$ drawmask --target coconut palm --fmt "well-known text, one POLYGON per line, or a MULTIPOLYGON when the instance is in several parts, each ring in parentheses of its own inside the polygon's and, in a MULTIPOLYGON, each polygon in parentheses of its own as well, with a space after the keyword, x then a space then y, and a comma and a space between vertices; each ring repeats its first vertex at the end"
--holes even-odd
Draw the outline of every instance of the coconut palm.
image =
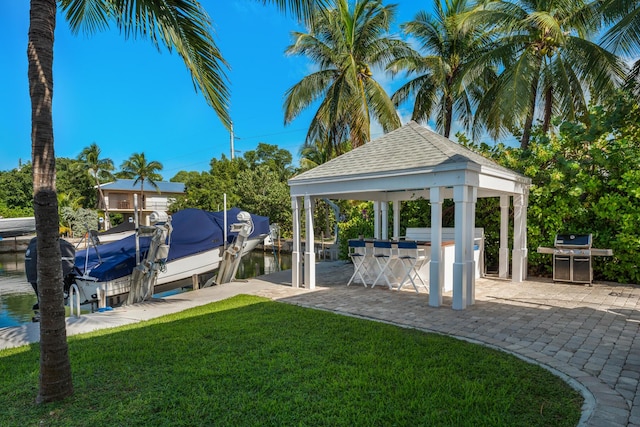
MULTIPOLYGON (((28 75, 32 109, 32 151, 34 207, 38 237, 38 287, 41 319, 40 330, 40 376, 37 402, 45 402, 59 400, 73 393, 73 388, 66 336, 58 226, 59 220, 55 182, 55 160, 52 115, 53 81, 53 47, 58 0, 31 0, 30 19, 28 34, 28 75)), ((196 85, 224 124, 229 125, 228 96, 225 73, 226 64, 211 36, 209 17, 196 0, 61 0, 60 5, 73 31, 91 33, 108 28, 110 23, 115 24, 126 37, 148 38, 157 46, 164 45, 170 50, 174 49, 183 59, 196 85)), ((321 0, 272 0, 281 8, 306 17, 321 0)))
POLYGON ((101 150, 95 142, 89 146, 84 148, 78 157, 79 165, 88 171, 89 175, 94 179, 99 195, 100 204, 104 207, 105 217, 105 229, 110 229, 110 219, 108 210, 108 206, 105 200, 101 185, 102 180, 109 179, 113 179, 112 171, 114 170, 114 166, 113 161, 109 158, 100 158, 101 150))
MULTIPOLYGON (((604 24, 610 27, 603 37, 602 42, 604 46, 614 52, 618 52, 629 57, 637 58, 640 53, 640 4, 635 0, 609 0, 602 3, 602 8, 599 15, 603 17, 604 24)), ((627 77, 627 86, 640 101, 640 60, 637 60, 631 70, 627 77)))
POLYGON ((306 140, 299 152, 300 158, 300 167, 298 172, 303 172, 314 168, 326 162, 351 149, 349 141, 345 141, 337 147, 339 150, 327 139, 323 140, 325 141, 317 140, 311 142, 306 140))
POLYGON ((145 181, 159 192, 159 188, 156 182, 161 180, 159 172, 164 167, 159 161, 147 161, 145 155, 142 151, 141 153, 134 153, 128 160, 124 161, 120 167, 121 171, 118 175, 125 178, 134 179, 134 185, 139 183, 141 192, 140 193, 141 209, 145 209, 144 202, 144 185, 145 181))
POLYGON ((597 29, 593 5, 583 0, 570 1, 556 0, 520 0, 516 1, 493 1, 481 3, 465 20, 465 26, 482 26, 489 29, 494 37, 495 48, 480 57, 476 65, 482 67, 491 66, 503 71, 483 98, 478 107, 475 120, 476 133, 484 126, 495 139, 509 131, 513 132, 522 131, 521 146, 525 150, 528 146, 534 121, 538 117, 542 117, 542 131, 548 131, 552 116, 572 120, 587 112, 587 92, 593 101, 615 89, 624 75, 625 67, 618 57, 588 39, 597 29))
POLYGON ((400 56, 407 56, 411 50, 405 42, 387 34, 395 14, 395 5, 383 6, 378 0, 362 0, 352 3, 345 0, 335 0, 334 6, 328 11, 315 13, 308 22, 308 33, 293 32, 295 42, 285 50, 287 54, 306 56, 318 66, 319 70, 305 77, 287 91, 284 106, 285 124, 289 123, 316 100, 320 100, 320 104, 311 122, 307 136, 308 141, 329 139, 336 146, 348 138, 354 148, 370 140, 371 120, 377 121, 385 132, 397 128, 401 124, 392 101, 384 89, 375 79, 371 70, 377 67, 384 69, 389 62, 400 56))
POLYGON ((435 17, 421 10, 413 20, 402 25, 405 34, 416 39, 425 55, 410 56, 398 59, 389 65, 389 69, 395 72, 402 70, 416 76, 398 89, 392 97, 395 104, 399 105, 413 97, 414 102, 411 120, 426 122, 435 115, 436 130, 449 138, 454 119, 458 119, 466 130, 470 129, 472 123, 474 108, 488 83, 495 80, 495 73, 491 67, 483 67, 476 79, 471 76, 469 64, 482 53, 486 51, 490 41, 484 32, 476 28, 464 31, 459 24, 459 17, 470 10, 471 0, 448 0, 435 3, 435 17))

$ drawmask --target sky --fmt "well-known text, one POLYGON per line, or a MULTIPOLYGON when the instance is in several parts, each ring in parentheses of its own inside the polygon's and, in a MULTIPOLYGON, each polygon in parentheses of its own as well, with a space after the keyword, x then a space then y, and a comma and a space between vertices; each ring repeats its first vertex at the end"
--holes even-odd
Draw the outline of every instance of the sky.
MULTIPOLYGON (((116 169, 134 153, 144 152, 146 158, 163 163, 162 177, 167 181, 180 171, 208 171, 211 158, 230 157, 230 135, 200 92, 196 93, 189 73, 178 54, 164 50, 160 52, 147 40, 127 40, 115 29, 91 35, 71 34, 67 23, 59 10, 54 43, 54 84, 53 107, 55 157, 76 158, 84 148, 95 142, 101 149, 101 157, 112 159, 116 169)), ((285 127, 282 105, 286 91, 314 69, 306 58, 286 56, 283 51, 292 43, 291 31, 305 31, 294 18, 285 16, 273 6, 265 6, 258 0, 200 0, 213 22, 214 38, 224 57, 230 65, 228 72, 232 121, 234 125, 235 157, 255 148, 261 141, 292 152, 295 167, 314 109, 310 108, 285 127)), ((0 71, 0 171, 11 170, 31 160, 31 115, 27 73, 27 41, 29 18, 29 0, 2 1, 0 8, 0 39, 4 41, 0 71)), ((417 12, 431 7, 431 1, 397 0, 397 24, 413 19, 417 12)), ((391 94, 399 86, 400 81, 378 71, 374 75, 391 94)), ((411 113, 399 111, 404 123, 411 113)), ((382 134, 372 127, 372 139, 382 134)))

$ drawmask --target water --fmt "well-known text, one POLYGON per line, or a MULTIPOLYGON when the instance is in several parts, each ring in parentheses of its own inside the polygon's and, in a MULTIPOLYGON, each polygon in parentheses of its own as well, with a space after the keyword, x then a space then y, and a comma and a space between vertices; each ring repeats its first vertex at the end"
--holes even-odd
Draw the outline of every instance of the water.
MULTIPOLYGON (((24 253, 15 254, 0 254, 0 328, 5 327, 18 326, 22 324, 31 322, 34 314, 32 307, 38 301, 31 285, 27 282, 24 267, 24 253)), ((291 268, 291 254, 275 254, 269 251, 255 251, 244 256, 238 268, 237 279, 246 279, 291 268)), ((180 291, 170 291, 175 293, 180 291)))

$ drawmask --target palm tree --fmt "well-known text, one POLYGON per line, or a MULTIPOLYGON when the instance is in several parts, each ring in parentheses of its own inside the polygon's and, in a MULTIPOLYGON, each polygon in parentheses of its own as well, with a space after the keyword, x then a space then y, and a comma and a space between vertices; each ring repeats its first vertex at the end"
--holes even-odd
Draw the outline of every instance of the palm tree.
POLYGON ((141 205, 140 208, 141 210, 145 209, 144 200, 144 184, 146 180, 155 190, 160 191, 156 182, 162 179, 158 172, 164 167, 159 161, 147 161, 145 155, 142 151, 141 153, 134 153, 128 160, 124 161, 120 167, 121 171, 118 175, 131 179, 135 179, 134 185, 140 183, 140 187, 141 191, 140 196, 141 205))
POLYGON ((556 0, 541 1, 533 0, 514 1, 491 1, 482 3, 464 19, 466 27, 481 26, 490 30, 494 40, 495 47, 476 61, 477 67, 494 67, 502 72, 483 98, 478 107, 474 124, 476 133, 484 126, 495 139, 508 131, 522 130, 521 147, 527 149, 535 117, 542 117, 542 131, 548 131, 552 116, 556 115, 564 119, 573 119, 587 112, 587 92, 595 102, 599 96, 613 92, 624 74, 624 64, 615 55, 588 39, 597 29, 593 6, 583 0, 570 1, 556 0))
MULTIPOLYGON (((629 57, 637 58, 640 51, 640 4, 635 0, 610 0, 603 2, 600 16, 602 16, 604 24, 610 27, 603 37, 602 42, 605 47, 615 52, 620 52, 629 57)), ((627 86, 637 99, 640 100, 640 60, 636 60, 626 79, 627 86)))
POLYGON ((308 22, 308 33, 293 32, 295 42, 285 50, 289 55, 304 55, 318 65, 319 70, 305 77, 287 91, 284 105, 286 125, 293 120, 315 101, 321 99, 320 104, 312 120, 307 136, 308 141, 329 139, 336 147, 348 138, 354 148, 370 140, 370 125, 372 120, 376 120, 386 132, 399 127, 401 123, 391 100, 383 88, 373 77, 372 69, 379 67, 383 69, 391 61, 398 57, 409 55, 411 50, 407 43, 386 34, 395 15, 395 5, 383 6, 378 0, 360 0, 355 2, 352 9, 348 0, 335 0, 335 6, 328 11, 315 13, 308 22))
POLYGON ((305 141, 299 152, 300 158, 300 167, 298 171, 300 173, 314 168, 336 157, 342 153, 349 151, 351 148, 349 141, 345 141, 336 148, 327 138, 326 140, 305 141))
POLYGON ((95 142, 89 146, 84 148, 78 157, 78 161, 80 162, 80 166, 86 169, 91 177, 94 178, 99 195, 100 204, 104 207, 105 215, 105 229, 110 229, 110 219, 108 210, 108 206, 105 200, 101 185, 101 180, 108 179, 113 179, 113 174, 111 173, 114 169, 114 165, 112 160, 108 158, 100 158, 101 150, 95 142))
MULTIPOLYGON (((53 83, 53 46, 58 0, 31 0, 30 19, 28 34, 28 75, 32 109, 32 150, 34 209, 38 239, 37 249, 38 263, 38 287, 41 319, 40 328, 40 375, 37 402, 45 402, 59 400, 73 393, 73 388, 66 336, 58 226, 59 220, 55 181, 56 174, 52 115, 53 83)), ((164 45, 170 50, 175 49, 183 59, 195 83, 223 123, 228 126, 230 122, 228 111, 229 98, 224 70, 226 65, 211 35, 209 17, 196 0, 65 0, 60 2, 66 18, 74 32, 84 29, 88 34, 108 28, 111 21, 128 37, 148 38, 157 46, 164 45)), ((271 0, 281 8, 306 17, 323 0, 271 0)))
POLYGON ((433 17, 423 11, 419 12, 414 20, 402 25, 405 34, 414 38, 420 43, 424 56, 417 55, 400 58, 389 65, 389 69, 395 72, 404 70, 417 76, 400 87, 392 97, 395 105, 399 105, 415 95, 412 117, 413 121, 426 122, 435 114, 437 131, 446 137, 450 136, 454 116, 458 116, 465 130, 469 130, 472 123, 474 108, 488 83, 495 80, 495 73, 491 67, 484 68, 477 79, 469 79, 469 65, 489 46, 489 39, 484 32, 475 28, 465 32, 459 25, 459 17, 470 10, 471 4, 470 0, 445 0, 444 7, 442 2, 435 2, 436 13, 433 17))

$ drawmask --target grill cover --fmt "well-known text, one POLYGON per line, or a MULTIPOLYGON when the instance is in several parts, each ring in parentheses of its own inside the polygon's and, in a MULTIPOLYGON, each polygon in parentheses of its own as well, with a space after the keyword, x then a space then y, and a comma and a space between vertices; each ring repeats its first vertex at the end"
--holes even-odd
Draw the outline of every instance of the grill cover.
POLYGON ((590 248, 592 244, 592 234, 568 234, 557 234, 555 240, 555 246, 558 248, 590 248))

